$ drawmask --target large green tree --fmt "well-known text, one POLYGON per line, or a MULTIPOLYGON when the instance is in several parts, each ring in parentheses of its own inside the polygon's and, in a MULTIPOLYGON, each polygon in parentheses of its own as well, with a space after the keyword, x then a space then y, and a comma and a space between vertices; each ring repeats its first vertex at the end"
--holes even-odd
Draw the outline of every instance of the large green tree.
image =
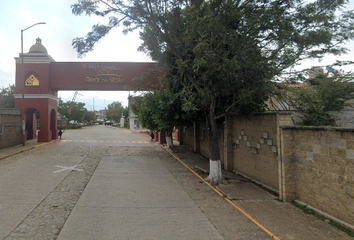
POLYGON ((69 121, 72 120, 82 121, 84 119, 85 113, 87 110, 85 107, 85 103, 79 102, 75 102, 69 101, 65 102, 61 100, 63 99, 59 99, 58 106, 58 111, 61 115, 66 117, 69 121), (69 114, 69 109, 72 105, 70 113, 69 114))
POLYGON ((192 116, 182 110, 182 104, 179 93, 174 93, 166 89, 164 90, 156 90, 145 94, 141 97, 131 97, 130 106, 135 114, 137 114, 142 126, 147 128, 152 131, 165 132, 167 146, 168 148, 173 147, 172 134, 174 128, 188 125, 192 116))
POLYGON ((339 54, 346 51, 341 44, 353 38, 353 12, 341 12, 348 1, 342 0, 319 0, 310 2, 302 0, 180 0, 133 0, 129 1, 109 0, 96 1, 92 0, 80 0, 71 7, 75 15, 86 14, 109 18, 108 24, 96 24, 86 37, 73 39, 73 45, 80 57, 93 49, 94 45, 112 29, 123 23, 126 31, 141 28, 141 37, 144 41, 140 49, 149 53, 153 59, 158 61, 163 68, 168 87, 179 91, 184 99, 184 110, 199 111, 203 112, 207 123, 210 154, 210 174, 208 179, 213 182, 220 182, 221 176, 220 152, 217 135, 216 121, 228 114, 246 114, 253 111, 261 111, 268 94, 269 82, 303 60, 323 57, 325 53, 339 54))
POLYGON ((9 87, 2 87, 0 90, 0 108, 14 108, 14 93, 15 85, 13 84, 14 85, 9 85, 9 87))
POLYGON ((87 123, 94 122, 96 121, 96 112, 92 111, 86 111, 84 117, 84 121, 89 122, 87 123))
POLYGON ((114 101, 116 102, 113 102, 107 106, 106 115, 106 116, 109 120, 113 120, 116 122, 120 122, 121 117, 124 116, 126 117, 128 114, 128 109, 122 105, 122 103, 118 101, 114 101))

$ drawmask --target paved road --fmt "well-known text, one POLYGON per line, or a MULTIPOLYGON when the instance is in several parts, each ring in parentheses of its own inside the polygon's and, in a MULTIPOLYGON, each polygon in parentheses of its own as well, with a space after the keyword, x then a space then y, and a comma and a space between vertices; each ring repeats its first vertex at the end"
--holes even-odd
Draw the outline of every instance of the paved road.
POLYGON ((70 130, 66 130, 63 134, 62 139, 56 144, 62 144, 64 145, 68 143, 78 145, 103 146, 154 146, 148 138, 142 138, 141 136, 132 134, 130 130, 126 129, 122 129, 109 126, 99 125, 92 127, 87 127, 82 131, 84 129, 70 130))
POLYGON ((148 139, 134 135, 127 131, 101 126, 94 126, 78 130, 69 130, 64 133, 62 140, 1 160, 0 165, 0 239, 55 239, 64 240, 81 239, 85 240, 102 239, 241 239, 270 239, 270 237, 216 194, 159 146, 148 139))
MULTIPOLYGON (((352 238, 311 215, 306 214, 288 203, 276 201, 274 196, 255 186, 242 177, 223 172, 230 179, 227 184, 221 184, 217 188, 236 204, 253 217, 259 224, 254 224, 188 170, 178 161, 155 143, 150 142, 149 138, 137 136, 129 131, 101 126, 95 126, 77 130, 71 130, 64 133, 63 139, 35 149, 36 142, 28 141, 25 147, 21 145, 0 150, 0 217, 0 239, 116 239, 270 239, 268 235, 259 228, 263 225, 275 235, 274 239, 312 239, 317 240, 348 239, 352 238), (10 154, 26 148, 33 149, 19 154, 10 154)), ((207 161, 198 155, 190 152, 187 148, 180 146, 172 149, 174 155, 192 168, 198 165, 207 170, 207 161)))

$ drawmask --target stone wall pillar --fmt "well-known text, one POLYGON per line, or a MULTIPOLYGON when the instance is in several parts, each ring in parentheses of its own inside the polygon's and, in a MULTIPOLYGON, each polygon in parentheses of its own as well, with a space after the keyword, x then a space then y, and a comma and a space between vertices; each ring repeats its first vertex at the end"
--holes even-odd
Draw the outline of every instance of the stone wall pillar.
POLYGON ((158 140, 160 144, 165 144, 166 143, 165 132, 163 131, 161 132, 159 132, 158 135, 159 136, 158 139, 160 140, 158 140))
POLYGON ((290 202, 296 199, 296 184, 295 175, 296 177, 295 159, 293 155, 293 149, 294 139, 292 130, 286 130, 286 127, 281 127, 280 130, 280 141, 281 147, 280 151, 279 178, 279 198, 284 201, 290 202))
POLYGON ((155 131, 154 134, 155 138, 154 139, 157 143, 159 140, 159 132, 155 131))

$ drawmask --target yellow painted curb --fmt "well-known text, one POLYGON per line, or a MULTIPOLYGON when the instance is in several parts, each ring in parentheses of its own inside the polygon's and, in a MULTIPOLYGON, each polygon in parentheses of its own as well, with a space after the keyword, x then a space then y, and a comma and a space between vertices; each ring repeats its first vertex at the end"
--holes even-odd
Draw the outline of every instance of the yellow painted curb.
POLYGON ((171 152, 164 147, 160 144, 161 147, 172 156, 177 160, 185 167, 198 177, 200 179, 212 189, 221 197, 224 199, 240 212, 244 215, 251 221, 260 228, 271 237, 275 240, 280 240, 279 238, 275 236, 275 235, 251 216, 239 206, 233 202, 233 201, 228 198, 222 193, 210 184, 203 178, 186 164, 171 152))
POLYGON ((55 139, 57 140, 53 140, 49 142, 47 142, 40 144, 24 149, 21 150, 14 153, 13 153, 0 157, 0 160, 4 159, 11 156, 24 152, 35 148, 39 148, 38 147, 46 145, 59 140, 60 139, 55 139))

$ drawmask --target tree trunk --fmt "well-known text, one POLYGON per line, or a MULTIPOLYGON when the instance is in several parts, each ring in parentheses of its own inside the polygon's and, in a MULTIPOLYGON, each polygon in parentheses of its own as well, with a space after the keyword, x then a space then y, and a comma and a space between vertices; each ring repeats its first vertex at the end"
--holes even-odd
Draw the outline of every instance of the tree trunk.
POLYGON ((166 141, 166 142, 167 149, 171 149, 170 148, 175 146, 173 144, 172 131, 166 131, 166 137, 165 135, 166 141))
POLYGON ((205 179, 208 181, 213 184, 217 184, 221 182, 223 178, 222 175, 221 168, 220 153, 218 137, 217 132, 217 126, 215 118, 215 104, 216 100, 214 98, 211 103, 210 107, 211 106, 207 113, 206 121, 207 125, 209 149, 211 151, 209 152, 210 158, 210 163, 209 176, 205 179))

